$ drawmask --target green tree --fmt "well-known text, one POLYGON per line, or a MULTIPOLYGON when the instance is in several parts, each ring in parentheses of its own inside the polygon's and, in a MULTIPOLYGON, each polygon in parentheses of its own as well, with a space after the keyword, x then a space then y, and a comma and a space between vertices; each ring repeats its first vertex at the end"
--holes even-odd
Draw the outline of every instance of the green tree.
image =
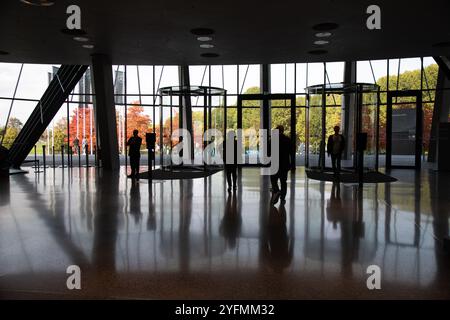
POLYGON ((13 117, 11 117, 8 122, 6 130, 6 135, 5 132, 4 126, 1 130, 2 137, 3 141, 3 146, 9 149, 12 145, 14 141, 23 127, 23 123, 17 118, 13 117), (3 137, 4 133, 5 135, 3 139, 3 137))

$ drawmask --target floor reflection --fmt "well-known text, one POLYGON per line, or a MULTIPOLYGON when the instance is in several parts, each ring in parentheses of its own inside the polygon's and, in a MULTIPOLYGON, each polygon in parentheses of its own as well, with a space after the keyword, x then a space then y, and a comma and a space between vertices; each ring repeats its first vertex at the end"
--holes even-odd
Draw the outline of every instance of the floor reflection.
POLYGON ((13 176, 8 183, 3 183, 0 193, 0 292, 2 297, 33 297, 40 294, 56 297, 63 295, 87 297, 210 298, 339 298, 343 297, 428 298, 449 298, 450 274, 448 255, 442 250, 442 237, 449 233, 449 175, 403 170, 391 172, 399 181, 395 183, 356 185, 308 180, 301 167, 289 176, 287 202, 283 205, 270 203, 269 177, 260 176, 258 169, 239 169, 237 192, 227 194, 223 172, 202 179, 134 183, 125 177, 123 172, 113 175, 89 169, 75 170, 47 170, 46 174, 13 176), (84 286, 81 292, 68 292, 65 287, 66 267, 72 264, 78 264, 83 272, 84 286), (373 264, 380 265, 383 276, 383 290, 375 293, 366 289, 366 268, 373 264))

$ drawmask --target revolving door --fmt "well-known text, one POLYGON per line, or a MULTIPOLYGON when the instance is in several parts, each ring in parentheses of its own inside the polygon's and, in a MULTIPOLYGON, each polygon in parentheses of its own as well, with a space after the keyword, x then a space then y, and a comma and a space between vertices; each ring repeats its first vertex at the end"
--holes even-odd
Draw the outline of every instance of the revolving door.
POLYGON ((338 125, 346 141, 342 157, 342 171, 355 172, 362 166, 365 172, 378 170, 379 120, 379 86, 375 84, 358 83, 346 84, 345 82, 325 85, 317 85, 306 88, 307 94, 306 135, 305 161, 307 169, 322 172, 331 171, 331 159, 326 156, 326 146, 327 138, 333 134, 333 128, 338 125), (367 134, 367 141, 363 153, 364 157, 357 158, 357 139, 362 134, 367 134))

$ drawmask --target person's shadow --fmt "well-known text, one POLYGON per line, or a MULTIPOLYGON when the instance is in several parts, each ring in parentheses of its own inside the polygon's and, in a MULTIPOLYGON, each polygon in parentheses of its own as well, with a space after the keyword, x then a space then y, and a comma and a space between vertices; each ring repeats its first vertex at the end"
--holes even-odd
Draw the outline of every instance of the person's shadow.
POLYGON ((280 273, 291 264, 293 257, 293 252, 294 244, 293 237, 288 235, 286 223, 287 218, 285 206, 281 204, 278 209, 274 206, 271 206, 268 220, 266 237, 263 248, 265 257, 268 264, 274 271, 280 273))
POLYGON ((129 210, 130 213, 134 218, 137 225, 140 221, 142 215, 141 208, 141 199, 139 185, 140 184, 134 183, 131 184, 130 193, 130 198, 129 196, 130 203, 129 210))
POLYGON ((343 207, 340 194, 340 183, 336 181, 333 181, 330 198, 328 202, 326 210, 327 214, 327 220, 333 223, 333 229, 337 229, 337 223, 345 220, 343 207))
POLYGON ((226 203, 225 212, 220 225, 219 230, 220 234, 225 238, 227 245, 230 249, 234 249, 236 246, 237 239, 240 235, 241 231, 242 219, 240 211, 237 202, 236 193, 228 195, 226 203))

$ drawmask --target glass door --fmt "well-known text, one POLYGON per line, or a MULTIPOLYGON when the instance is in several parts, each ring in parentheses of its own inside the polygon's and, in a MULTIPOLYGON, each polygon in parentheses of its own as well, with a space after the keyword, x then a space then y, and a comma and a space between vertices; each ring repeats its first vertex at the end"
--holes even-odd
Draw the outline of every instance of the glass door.
MULTIPOLYGON (((242 130, 244 143, 243 150, 245 158, 245 164, 262 165, 258 156, 260 133, 260 129, 268 129, 267 134, 270 136, 271 129, 278 125, 283 125, 285 129, 285 134, 290 136, 294 147, 295 146, 296 138, 295 96, 288 94, 271 94, 267 95, 261 94, 245 94, 238 96, 237 117, 237 128, 242 130)), ((295 151, 293 148, 291 156, 293 165, 295 163, 295 151)))
POLYGON ((422 99, 420 91, 416 90, 408 90, 404 91, 393 91, 388 93, 387 106, 387 124, 386 133, 387 137, 386 152, 386 168, 409 168, 420 169, 421 165, 422 141, 422 99))

